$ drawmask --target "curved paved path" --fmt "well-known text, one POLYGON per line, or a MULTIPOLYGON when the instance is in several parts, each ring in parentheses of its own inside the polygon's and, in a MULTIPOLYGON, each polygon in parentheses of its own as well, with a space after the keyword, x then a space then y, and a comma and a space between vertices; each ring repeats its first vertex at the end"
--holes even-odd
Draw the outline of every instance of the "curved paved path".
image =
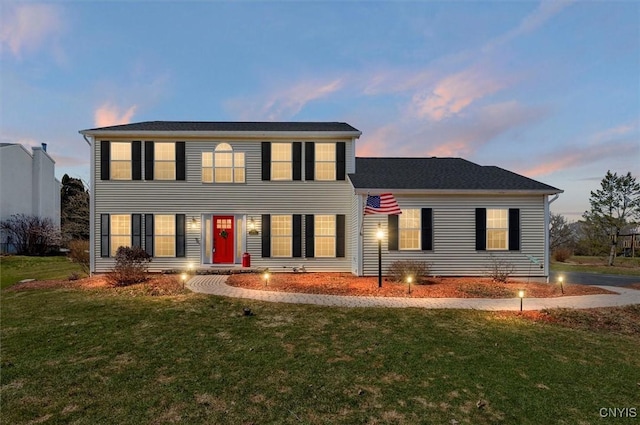
MULTIPOLYGON (((520 310, 520 298, 502 299, 456 298, 421 298, 344 296, 309 294, 256 290, 233 287, 226 284, 228 276, 222 275, 202 275, 191 278, 185 285, 194 292, 238 298, 274 302, 349 307, 382 307, 405 308, 411 307, 441 309, 470 309, 494 311, 501 310, 520 310)), ((633 304, 640 304, 640 290, 606 286, 599 286, 618 294, 609 294, 559 297, 555 298, 524 298, 523 303, 523 310, 537 310, 560 307, 567 308, 589 308, 619 306, 633 304)))

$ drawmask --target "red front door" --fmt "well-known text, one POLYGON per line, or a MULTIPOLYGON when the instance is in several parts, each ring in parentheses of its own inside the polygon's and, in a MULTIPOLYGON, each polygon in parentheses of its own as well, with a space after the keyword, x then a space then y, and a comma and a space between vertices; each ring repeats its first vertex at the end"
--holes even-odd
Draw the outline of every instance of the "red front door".
POLYGON ((234 216, 214 216, 213 236, 214 246, 213 263, 234 263, 234 216))

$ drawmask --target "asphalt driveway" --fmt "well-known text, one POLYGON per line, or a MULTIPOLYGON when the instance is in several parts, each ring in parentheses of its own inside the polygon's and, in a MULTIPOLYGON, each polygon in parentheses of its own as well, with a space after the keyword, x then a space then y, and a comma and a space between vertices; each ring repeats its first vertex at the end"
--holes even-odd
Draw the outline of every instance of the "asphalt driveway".
POLYGON ((611 275, 603 274, 579 272, 571 272, 551 271, 550 276, 550 282, 557 282, 559 276, 563 276, 564 282, 577 284, 590 285, 603 285, 621 287, 636 283, 640 283, 640 276, 611 275))

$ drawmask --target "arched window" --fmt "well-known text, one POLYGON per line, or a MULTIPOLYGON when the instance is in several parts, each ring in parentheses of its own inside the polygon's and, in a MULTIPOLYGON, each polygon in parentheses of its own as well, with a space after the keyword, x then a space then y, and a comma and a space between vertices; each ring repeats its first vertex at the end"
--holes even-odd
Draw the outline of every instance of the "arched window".
POLYGON ((221 143, 216 146, 214 152, 202 152, 202 182, 228 183, 245 183, 245 157, 243 152, 234 152, 230 144, 226 143, 221 143))

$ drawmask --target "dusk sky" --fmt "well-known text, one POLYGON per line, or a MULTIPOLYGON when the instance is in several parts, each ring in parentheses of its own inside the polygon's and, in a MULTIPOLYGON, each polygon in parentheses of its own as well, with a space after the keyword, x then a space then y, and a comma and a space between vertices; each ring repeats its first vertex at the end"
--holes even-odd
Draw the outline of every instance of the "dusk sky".
POLYGON ((82 129, 151 120, 217 121, 344 121, 364 132, 357 143, 357 156, 428 156, 461 157, 483 165, 496 165, 565 190, 551 208, 575 221, 588 207, 589 191, 597 189, 607 170, 623 174, 629 171, 640 180, 640 1, 572 2, 485 1, 435 2, 418 1, 296 2, 13 2, 4 0, 1 4, 0 38, 1 80, 0 141, 35 146, 45 141, 56 164, 56 176, 67 174, 89 181, 89 148, 78 131, 82 129))

